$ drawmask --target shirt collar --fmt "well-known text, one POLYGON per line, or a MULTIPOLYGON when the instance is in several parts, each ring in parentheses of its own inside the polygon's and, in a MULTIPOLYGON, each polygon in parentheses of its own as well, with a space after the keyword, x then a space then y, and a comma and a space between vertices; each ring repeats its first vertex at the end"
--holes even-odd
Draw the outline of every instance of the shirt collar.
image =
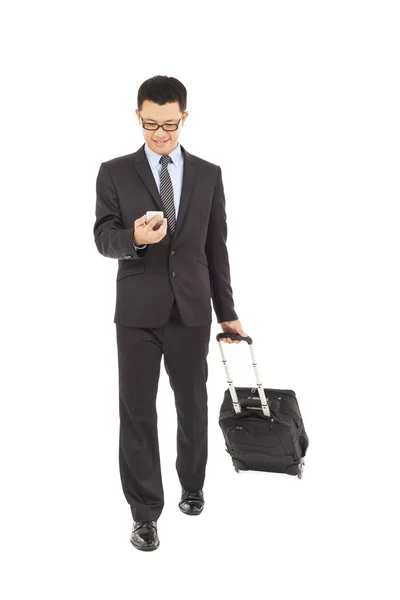
MULTIPOLYGON (((154 151, 150 148, 146 142, 144 148, 148 161, 154 169, 159 163, 162 155, 154 151)), ((172 163, 176 167, 178 167, 182 158, 182 152, 181 147, 179 141, 176 148, 171 152, 169 154, 172 163)))

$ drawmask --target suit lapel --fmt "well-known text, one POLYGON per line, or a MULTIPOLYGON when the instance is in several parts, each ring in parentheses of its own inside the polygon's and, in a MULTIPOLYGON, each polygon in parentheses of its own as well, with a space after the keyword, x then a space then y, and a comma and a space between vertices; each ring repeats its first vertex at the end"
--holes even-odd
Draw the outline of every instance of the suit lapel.
MULTIPOLYGON (((197 160, 180 145, 183 155, 184 161, 182 187, 180 202, 174 237, 175 239, 179 232, 186 212, 189 206, 192 195, 193 188, 198 165, 197 160)), ((134 160, 133 165, 146 187, 149 191, 158 209, 164 211, 161 200, 160 194, 144 150, 145 144, 143 144, 139 150, 134 154, 134 160)), ((168 227, 167 229, 168 235, 172 237, 168 227)))

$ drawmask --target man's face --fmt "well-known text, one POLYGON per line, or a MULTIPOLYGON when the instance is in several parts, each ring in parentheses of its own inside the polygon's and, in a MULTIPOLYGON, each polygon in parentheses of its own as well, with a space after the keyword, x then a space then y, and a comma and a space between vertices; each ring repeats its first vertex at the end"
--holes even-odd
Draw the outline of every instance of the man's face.
POLYGON ((174 102, 161 105, 148 100, 144 100, 141 111, 136 109, 136 114, 146 142, 151 149, 161 155, 168 155, 176 148, 181 129, 188 114, 186 110, 182 115, 180 111, 178 102, 174 102), (179 127, 175 130, 165 130, 160 127, 156 130, 148 130, 142 126, 142 119, 144 123, 164 125, 168 128, 168 124, 177 124, 179 121, 179 127), (156 144, 159 141, 165 141, 165 145, 156 144))

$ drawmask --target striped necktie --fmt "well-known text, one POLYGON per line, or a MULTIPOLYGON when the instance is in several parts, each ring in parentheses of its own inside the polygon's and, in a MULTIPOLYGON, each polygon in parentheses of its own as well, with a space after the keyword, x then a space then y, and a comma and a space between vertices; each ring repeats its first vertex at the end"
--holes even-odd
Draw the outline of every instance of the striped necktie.
POLYGON ((169 155, 161 157, 160 161, 162 166, 160 177, 160 192, 161 200, 164 210, 164 215, 167 219, 167 223, 172 236, 174 235, 176 224, 173 187, 170 175, 168 171, 168 165, 171 159, 169 155))

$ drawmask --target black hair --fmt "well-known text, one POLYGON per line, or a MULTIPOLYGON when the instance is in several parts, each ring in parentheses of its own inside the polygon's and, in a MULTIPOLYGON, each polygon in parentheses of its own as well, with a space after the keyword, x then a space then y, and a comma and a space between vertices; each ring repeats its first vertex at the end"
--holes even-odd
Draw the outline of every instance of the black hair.
POLYGON ((171 102, 179 101, 179 106, 182 113, 186 111, 187 97, 187 91, 184 85, 177 79, 172 77, 157 75, 144 81, 139 88, 137 98, 138 110, 141 111, 144 100, 148 100, 161 105, 171 102))

